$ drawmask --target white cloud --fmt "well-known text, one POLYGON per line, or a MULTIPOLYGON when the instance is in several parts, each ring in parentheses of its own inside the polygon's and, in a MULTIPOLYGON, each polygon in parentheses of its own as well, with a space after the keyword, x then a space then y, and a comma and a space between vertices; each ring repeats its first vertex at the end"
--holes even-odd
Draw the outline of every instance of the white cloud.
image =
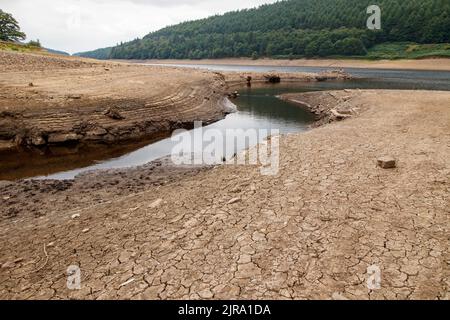
POLYGON ((10 13, 18 20, 22 30, 27 34, 28 39, 39 39, 44 46, 55 49, 67 51, 71 53, 90 50, 113 45, 121 41, 127 41, 138 37, 142 37, 151 31, 157 30, 165 26, 174 24, 184 21, 207 17, 216 14, 234 10, 254 7, 262 4, 277 2, 275 0, 138 0, 35 0, 0 0, 0 9, 10 13))

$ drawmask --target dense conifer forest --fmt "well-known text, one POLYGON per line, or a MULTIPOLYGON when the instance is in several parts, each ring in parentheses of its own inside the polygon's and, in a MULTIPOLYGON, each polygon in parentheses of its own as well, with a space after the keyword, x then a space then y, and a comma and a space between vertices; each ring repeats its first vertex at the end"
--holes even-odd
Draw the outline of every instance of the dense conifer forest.
POLYGON ((352 56, 375 58, 391 58, 437 56, 450 56, 450 10, 450 0, 287 0, 253 9, 237 11, 167 27, 147 35, 143 38, 120 44, 116 46, 78 54, 82 56, 104 59, 192 59, 238 57, 251 57, 255 59, 262 57, 285 58, 309 57, 352 56), (376 3, 381 9, 381 30, 368 30, 365 24, 369 16, 366 10, 368 6, 376 3))

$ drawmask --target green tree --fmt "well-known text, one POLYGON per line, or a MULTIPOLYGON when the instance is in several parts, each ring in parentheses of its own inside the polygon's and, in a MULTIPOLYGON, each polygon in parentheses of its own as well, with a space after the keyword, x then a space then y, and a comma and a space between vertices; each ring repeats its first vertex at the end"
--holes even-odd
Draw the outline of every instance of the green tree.
POLYGON ((21 32, 18 23, 12 15, 3 11, 0 8, 0 40, 5 41, 13 41, 24 40, 26 36, 25 33, 21 32))

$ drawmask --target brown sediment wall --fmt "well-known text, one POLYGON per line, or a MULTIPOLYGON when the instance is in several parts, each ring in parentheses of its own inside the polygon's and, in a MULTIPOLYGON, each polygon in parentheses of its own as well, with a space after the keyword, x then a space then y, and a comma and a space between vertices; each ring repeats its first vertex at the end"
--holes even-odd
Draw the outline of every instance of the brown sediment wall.
POLYGON ((0 102, 0 150, 22 146, 39 148, 51 145, 90 143, 115 143, 128 140, 134 140, 179 128, 189 128, 195 120, 210 123, 222 118, 231 111, 225 100, 226 84, 223 76, 212 72, 169 68, 86 61, 56 56, 45 56, 0 52, 0 102))

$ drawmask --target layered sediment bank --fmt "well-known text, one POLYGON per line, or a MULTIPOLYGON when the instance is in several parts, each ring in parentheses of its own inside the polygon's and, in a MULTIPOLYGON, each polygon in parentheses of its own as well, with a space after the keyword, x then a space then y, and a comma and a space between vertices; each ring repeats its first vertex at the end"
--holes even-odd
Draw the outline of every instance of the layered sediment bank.
POLYGON ((135 140, 182 127, 190 127, 195 120, 210 123, 222 118, 231 111, 225 100, 226 84, 223 76, 207 71, 191 70, 188 74, 184 69, 133 65, 58 56, 31 54, 0 52, 0 150, 17 146, 40 147, 51 145, 89 143, 112 143, 128 140, 135 140))
MULTIPOLYGON (((20 147, 33 148, 44 148, 48 146, 104 143, 111 144, 127 141, 136 141, 165 133, 169 133, 175 129, 192 127, 194 121, 201 121, 206 124, 219 120, 234 110, 225 98, 230 85, 245 83, 250 78, 252 82, 267 81, 268 74, 260 73, 227 72, 222 73, 173 67, 151 66, 117 62, 106 62, 72 57, 8 52, 0 52, 0 152, 20 147)), ((348 79, 350 75, 340 72, 330 72, 322 74, 290 73, 280 73, 274 74, 283 81, 320 81, 342 79, 348 79)))

